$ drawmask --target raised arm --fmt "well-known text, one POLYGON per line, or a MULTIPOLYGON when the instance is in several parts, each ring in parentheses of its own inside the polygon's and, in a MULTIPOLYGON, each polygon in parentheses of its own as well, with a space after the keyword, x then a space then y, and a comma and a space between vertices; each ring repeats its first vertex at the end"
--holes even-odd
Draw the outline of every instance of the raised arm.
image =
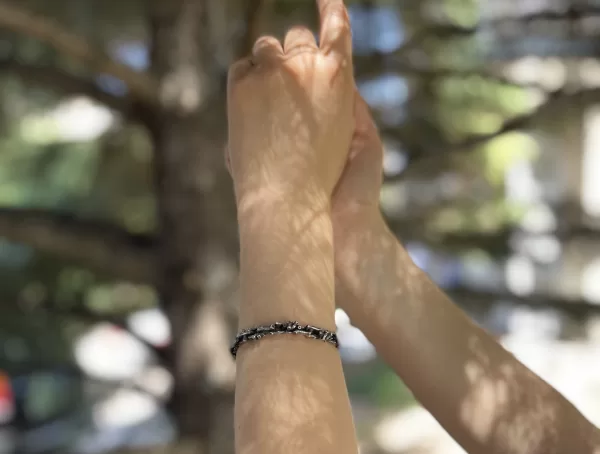
MULTIPOLYGON (((352 107, 353 82, 348 18, 342 1, 318 1, 322 19, 321 44, 318 48, 311 31, 298 27, 289 32, 283 44, 270 36, 257 40, 251 59, 238 62, 230 71, 228 98, 230 136, 229 147, 230 170, 235 183, 241 243, 241 286, 240 329, 292 320, 334 331, 334 265, 330 197, 345 164, 354 125, 352 107)), ((243 344, 238 351, 235 414, 235 441, 237 454, 357 454, 357 443, 338 351, 329 343, 296 335, 282 334, 243 344)))
POLYGON ((528 369, 467 317, 411 260, 406 251, 385 225, 378 208, 378 196, 381 179, 381 146, 374 126, 364 103, 359 103, 359 129, 354 141, 352 159, 334 199, 334 221, 337 281, 336 296, 338 302, 349 314, 353 323, 363 330, 380 354, 405 382, 417 398, 434 416, 457 442, 471 454, 600 454, 600 436, 598 430, 555 390, 528 369))

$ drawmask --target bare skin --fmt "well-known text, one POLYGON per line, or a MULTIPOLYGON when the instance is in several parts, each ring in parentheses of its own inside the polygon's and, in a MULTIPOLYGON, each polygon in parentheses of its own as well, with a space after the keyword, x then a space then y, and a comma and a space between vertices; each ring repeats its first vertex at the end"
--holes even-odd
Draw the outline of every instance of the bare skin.
MULTIPOLYGON (((385 225, 378 208, 383 148, 366 104, 356 94, 352 76, 350 31, 342 0, 318 0, 322 25, 320 47, 306 28, 294 28, 282 43, 268 36, 255 43, 252 60, 243 60, 231 68, 228 92, 230 138, 228 159, 236 190, 241 244, 241 328, 292 319, 334 330, 334 297, 374 344, 383 357, 453 437, 471 454, 600 454, 600 433, 579 412, 551 387, 526 368, 481 329, 473 324, 414 263, 385 225)), ((356 453, 357 444, 339 356, 330 345, 294 336, 278 336, 243 346, 238 353, 236 404, 236 450, 239 454, 302 453, 356 453)))
MULTIPOLYGON (((298 27, 291 30, 282 43, 271 37, 263 37, 255 43, 252 59, 239 62, 231 68, 228 89, 230 170, 235 184, 241 245, 241 287, 240 328, 291 320, 335 330, 334 263, 331 195, 346 163, 354 126, 353 99, 354 88, 349 20, 342 0, 318 0, 318 5, 322 22, 320 47, 308 29, 298 27)), ((296 336, 275 336, 242 346, 238 352, 235 413, 235 444, 237 454, 334 454, 359 452, 338 351, 329 344, 296 336)))
POLYGON ((477 326, 413 263, 405 250, 386 226, 378 207, 382 168, 382 144, 365 103, 357 98, 357 127, 348 164, 333 199, 332 209, 335 238, 336 296, 339 305, 347 311, 355 325, 362 329, 384 359, 406 383, 420 402, 430 411, 449 433, 469 454, 600 454, 600 432, 554 389, 519 362, 487 333, 477 326))

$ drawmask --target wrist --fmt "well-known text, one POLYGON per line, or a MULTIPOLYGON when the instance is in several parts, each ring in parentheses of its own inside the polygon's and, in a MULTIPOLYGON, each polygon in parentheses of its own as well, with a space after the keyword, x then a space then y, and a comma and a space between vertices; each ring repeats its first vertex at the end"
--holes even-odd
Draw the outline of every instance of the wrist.
POLYGON ((240 327, 245 328, 258 324, 268 324, 276 321, 295 320, 301 323, 312 324, 331 330, 335 328, 334 317, 335 304, 334 299, 333 231, 328 199, 304 197, 263 199, 240 212, 240 238, 241 252, 240 261, 241 269, 240 278, 242 299, 240 307, 240 327))
POLYGON ((330 213, 330 198, 325 189, 313 184, 307 184, 302 187, 295 185, 274 185, 262 186, 241 192, 237 197, 237 203, 238 221, 241 228, 253 222, 258 218, 266 221, 276 216, 284 214, 291 218, 295 214, 311 211, 319 211, 326 210, 330 213))
POLYGON ((252 178, 247 177, 234 180, 238 213, 242 215, 248 211, 258 210, 263 211, 283 205, 298 206, 312 206, 325 202, 329 203, 331 197, 327 190, 316 177, 303 177, 292 175, 269 175, 278 171, 274 169, 266 170, 257 169, 256 172, 263 172, 262 176, 257 175, 252 178))
MULTIPOLYGON (((250 197, 245 197, 238 202, 238 221, 241 245, 252 245, 255 241, 265 237, 270 237, 272 242, 275 238, 282 237, 281 246, 285 246, 289 238, 307 230, 308 226, 312 228, 311 234, 317 236, 320 232, 315 227, 315 222, 325 222, 331 227, 331 213, 329 200, 324 194, 310 193, 303 193, 299 191, 293 195, 289 195, 282 193, 257 193, 250 197)), ((327 232, 332 233, 332 227, 327 229, 327 232)))
POLYGON ((367 240, 370 238, 387 236, 390 232, 378 206, 357 206, 350 207, 342 211, 336 209, 332 214, 332 219, 334 232, 336 261, 340 260, 344 262, 347 256, 359 252, 368 256, 373 245, 373 242, 367 240))
POLYGON ((385 221, 379 210, 370 210, 363 212, 347 213, 341 217, 337 215, 334 217, 335 247, 335 262, 336 284, 345 298, 338 300, 338 305, 344 309, 357 315, 376 307, 380 307, 389 287, 390 273, 394 270, 396 255, 404 250, 387 226, 385 221))

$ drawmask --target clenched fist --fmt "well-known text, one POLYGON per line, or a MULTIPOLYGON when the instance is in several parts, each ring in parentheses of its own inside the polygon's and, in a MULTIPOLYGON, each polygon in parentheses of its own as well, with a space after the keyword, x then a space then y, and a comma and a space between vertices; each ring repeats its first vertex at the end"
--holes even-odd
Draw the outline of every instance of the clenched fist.
POLYGON ((320 44, 306 27, 297 27, 288 32, 283 43, 272 37, 262 37, 255 43, 252 56, 234 64, 230 70, 228 88, 229 148, 230 171, 233 177, 239 209, 266 200, 285 200, 291 204, 296 200, 329 200, 346 163, 355 126, 354 111, 355 89, 352 65, 352 42, 348 15, 342 0, 317 0, 321 21, 320 44))

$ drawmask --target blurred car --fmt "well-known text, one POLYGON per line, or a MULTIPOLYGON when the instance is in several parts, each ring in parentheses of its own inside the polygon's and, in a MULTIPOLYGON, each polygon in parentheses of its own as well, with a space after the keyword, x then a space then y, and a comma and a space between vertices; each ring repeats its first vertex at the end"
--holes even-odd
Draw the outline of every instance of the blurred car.
POLYGON ((14 396, 12 392, 12 387, 9 376, 1 370, 0 373, 0 454, 8 454, 14 452, 16 447, 16 437, 15 430, 9 426, 10 422, 14 419, 15 411, 15 405, 14 396))
POLYGON ((164 314, 158 310, 151 309, 137 312, 128 317, 127 329, 108 323, 99 323, 91 327, 74 342, 74 355, 77 363, 88 379, 88 395, 92 401, 89 409, 90 419, 89 424, 78 439, 75 450, 78 454, 93 454, 125 448, 136 448, 167 444, 176 438, 176 428, 173 420, 165 409, 164 404, 170 395, 173 384, 172 376, 161 363, 157 351, 166 347, 170 341, 170 328, 164 314))
POLYGON ((160 352, 170 343, 170 330, 164 314, 155 310, 145 310, 133 313, 124 326, 102 323, 86 326, 79 330, 79 335, 66 338, 60 336, 61 321, 55 322, 52 317, 27 317, 20 314, 9 314, 0 321, 0 454, 95 454, 128 447, 132 448, 168 443, 176 437, 176 426, 164 406, 173 385, 171 375, 161 363, 160 352))
POLYGON ((10 375, 5 371, 0 371, 0 454, 35 454, 65 452, 76 438, 81 426, 81 419, 77 417, 81 400, 81 376, 74 368, 49 368, 44 370, 23 371, 10 375))
POLYGON ((0 426, 10 423, 14 419, 15 413, 15 401, 11 382, 9 376, 4 372, 0 370, 0 426))

